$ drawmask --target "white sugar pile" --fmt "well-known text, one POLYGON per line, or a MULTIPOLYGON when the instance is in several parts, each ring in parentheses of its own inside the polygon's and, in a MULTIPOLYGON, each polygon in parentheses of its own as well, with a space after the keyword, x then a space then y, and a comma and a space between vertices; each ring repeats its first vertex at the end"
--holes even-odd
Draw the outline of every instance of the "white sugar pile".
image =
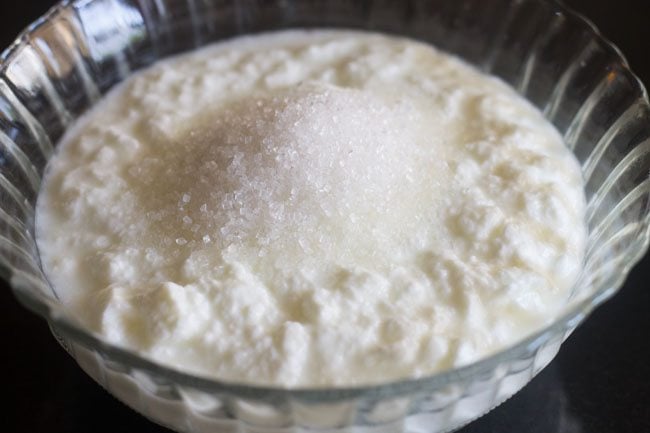
POLYGON ((420 175, 417 169, 419 146, 416 131, 418 111, 408 104, 383 100, 365 91, 320 84, 305 84, 267 97, 247 98, 205 115, 191 126, 183 141, 171 145, 168 153, 154 164, 160 168, 173 167, 168 176, 144 176, 144 192, 157 191, 146 201, 159 222, 157 231, 162 237, 174 233, 175 244, 194 248, 199 243, 216 246, 227 255, 231 253, 262 265, 284 268, 314 257, 327 261, 340 261, 361 265, 378 258, 395 260, 384 251, 395 250, 404 239, 405 223, 413 219, 413 184, 420 175), (159 184, 161 177, 166 178, 165 185, 159 184))

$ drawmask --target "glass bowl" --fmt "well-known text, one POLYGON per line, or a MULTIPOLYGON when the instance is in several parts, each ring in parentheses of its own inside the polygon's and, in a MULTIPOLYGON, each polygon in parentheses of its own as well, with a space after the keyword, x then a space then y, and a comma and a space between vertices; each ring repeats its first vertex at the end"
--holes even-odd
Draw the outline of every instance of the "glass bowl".
POLYGON ((83 0, 63 2, 29 27, 0 58, 0 274, 10 282, 17 298, 28 308, 47 319, 57 339, 87 373, 120 400, 156 422, 182 432, 296 432, 311 431, 398 432, 444 432, 459 427, 486 412, 516 392, 553 359, 563 341, 592 310, 619 289, 630 269, 647 250, 650 231, 650 108, 646 91, 629 69, 624 58, 590 23, 557 3, 539 0, 381 0, 357 2, 340 0, 199 1, 195 0, 83 0), (543 112, 562 134, 580 162, 586 185, 589 236, 584 270, 565 309, 554 323, 502 352, 473 364, 420 379, 346 388, 292 390, 227 383, 191 375, 158 364, 107 343, 87 331, 65 312, 43 273, 34 239, 34 208, 45 164, 63 133, 110 88, 136 70, 162 58, 231 36, 292 27, 343 27, 395 33, 432 43, 507 81, 543 112))

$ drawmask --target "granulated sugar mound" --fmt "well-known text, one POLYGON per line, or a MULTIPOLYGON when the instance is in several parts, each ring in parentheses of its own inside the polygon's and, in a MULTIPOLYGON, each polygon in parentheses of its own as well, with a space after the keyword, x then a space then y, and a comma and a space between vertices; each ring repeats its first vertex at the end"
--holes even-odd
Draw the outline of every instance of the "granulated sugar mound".
POLYGON ((393 101, 385 101, 361 90, 326 85, 304 84, 295 88, 269 96, 247 98, 205 115, 193 125, 183 141, 171 145, 169 151, 156 164, 159 168, 174 167, 169 176, 152 175, 145 178, 144 191, 157 191, 148 198, 150 211, 162 213, 162 219, 156 226, 161 236, 174 232, 177 246, 194 242, 217 246, 223 251, 246 256, 256 262, 286 267, 314 256, 320 260, 362 264, 398 247, 412 211, 413 181, 419 176, 416 167, 420 147, 416 136, 417 115, 413 107, 393 101))

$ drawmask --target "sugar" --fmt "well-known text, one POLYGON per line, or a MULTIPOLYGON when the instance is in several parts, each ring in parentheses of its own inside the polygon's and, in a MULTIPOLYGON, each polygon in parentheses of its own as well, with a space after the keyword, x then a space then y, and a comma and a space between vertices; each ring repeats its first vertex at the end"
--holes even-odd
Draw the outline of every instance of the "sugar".
POLYGON ((387 99, 368 91, 322 84, 306 83, 267 95, 231 101, 218 109, 192 121, 183 137, 152 163, 151 175, 141 177, 151 213, 160 216, 153 227, 159 237, 169 236, 177 246, 193 245, 203 248, 216 248, 256 260, 259 266, 299 266, 302 261, 318 257, 361 265, 372 258, 374 250, 392 251, 409 228, 408 221, 417 222, 410 214, 412 188, 406 178, 417 180, 418 174, 426 171, 419 168, 418 120, 410 108, 398 99, 387 99), (163 182, 154 174, 173 166, 172 172, 165 171, 163 182), (374 232, 385 233, 383 237, 373 236, 374 232))

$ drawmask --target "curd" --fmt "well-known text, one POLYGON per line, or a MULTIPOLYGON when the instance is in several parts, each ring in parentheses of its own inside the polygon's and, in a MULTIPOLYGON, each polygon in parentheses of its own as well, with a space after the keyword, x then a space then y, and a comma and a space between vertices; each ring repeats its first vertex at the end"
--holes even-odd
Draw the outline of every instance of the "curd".
POLYGON ((114 90, 64 137, 49 165, 37 206, 37 237, 44 268, 59 297, 84 324, 110 341, 177 368, 226 381, 294 387, 356 385, 426 375, 474 361, 510 345, 557 317, 581 268, 586 235, 583 185, 579 165, 554 128, 535 109, 503 83, 423 43, 370 33, 325 30, 280 32, 232 39, 162 62, 134 75, 114 90))

